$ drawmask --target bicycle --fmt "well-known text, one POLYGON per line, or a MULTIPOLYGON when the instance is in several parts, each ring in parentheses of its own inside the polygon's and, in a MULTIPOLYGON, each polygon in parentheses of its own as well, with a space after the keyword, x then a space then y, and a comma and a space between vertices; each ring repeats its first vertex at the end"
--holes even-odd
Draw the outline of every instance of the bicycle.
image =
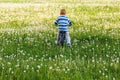
POLYGON ((58 46, 60 44, 62 47, 63 49, 65 41, 66 37, 66 31, 59 31, 58 40, 58 46))

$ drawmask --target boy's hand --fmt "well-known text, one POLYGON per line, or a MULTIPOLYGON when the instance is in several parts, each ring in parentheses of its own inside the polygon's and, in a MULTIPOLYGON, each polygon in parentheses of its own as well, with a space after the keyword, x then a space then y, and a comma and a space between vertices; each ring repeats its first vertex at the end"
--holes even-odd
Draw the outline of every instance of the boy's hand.
POLYGON ((55 26, 59 25, 55 22, 55 24, 54 22, 55 26))
POLYGON ((70 24, 67 24, 67 26, 70 26, 70 24))

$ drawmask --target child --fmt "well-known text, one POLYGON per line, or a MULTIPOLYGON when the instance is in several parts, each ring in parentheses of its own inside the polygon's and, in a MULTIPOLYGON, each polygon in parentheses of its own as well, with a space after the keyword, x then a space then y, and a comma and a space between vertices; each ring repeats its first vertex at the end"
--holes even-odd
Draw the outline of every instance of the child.
MULTIPOLYGON (((72 24, 72 23, 68 18, 66 15, 66 10, 65 9, 61 9, 60 12, 60 16, 57 16, 59 17, 55 20, 54 24, 55 22, 55 25, 59 25, 58 26, 59 33, 61 31, 66 31, 66 37, 67 45, 70 46, 71 46, 71 41, 68 30, 68 26, 71 26, 72 24)), ((58 33, 57 44, 59 44, 58 40, 59 36, 59 35, 58 33)))

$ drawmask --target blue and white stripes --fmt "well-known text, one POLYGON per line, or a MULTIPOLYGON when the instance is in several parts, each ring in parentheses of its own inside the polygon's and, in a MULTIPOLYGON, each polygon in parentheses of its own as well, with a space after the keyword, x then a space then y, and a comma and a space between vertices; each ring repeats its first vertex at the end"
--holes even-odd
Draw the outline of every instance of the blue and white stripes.
POLYGON ((58 25, 59 30, 62 31, 68 31, 68 26, 71 26, 72 24, 72 22, 67 18, 69 17, 64 16, 60 16, 55 20, 54 24, 55 22, 55 25, 58 25))

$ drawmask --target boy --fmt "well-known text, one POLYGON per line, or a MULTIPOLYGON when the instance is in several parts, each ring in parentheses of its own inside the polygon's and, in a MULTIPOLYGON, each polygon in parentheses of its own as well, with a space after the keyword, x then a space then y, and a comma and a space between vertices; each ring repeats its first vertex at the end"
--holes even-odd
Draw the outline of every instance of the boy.
MULTIPOLYGON (((59 33, 61 31, 66 31, 66 38, 65 36, 67 43, 67 45, 71 47, 71 41, 68 30, 68 26, 71 26, 72 24, 72 23, 68 18, 66 15, 66 10, 65 9, 61 9, 60 12, 60 16, 55 20, 54 24, 58 26, 59 33)), ((57 44, 59 44, 58 40, 59 36, 59 35, 58 33, 57 44)))

